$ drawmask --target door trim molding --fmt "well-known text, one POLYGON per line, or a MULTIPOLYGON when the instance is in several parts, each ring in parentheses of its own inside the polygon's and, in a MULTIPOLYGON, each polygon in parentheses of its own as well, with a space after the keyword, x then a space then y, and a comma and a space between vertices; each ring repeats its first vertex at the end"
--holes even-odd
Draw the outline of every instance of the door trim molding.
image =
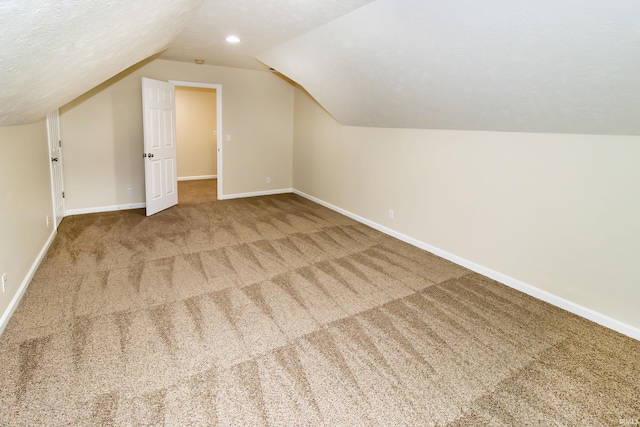
POLYGON ((175 86, 207 88, 216 89, 216 111, 217 115, 216 120, 216 138, 217 150, 216 154, 217 164, 217 189, 218 199, 223 199, 223 142, 222 101, 222 84, 207 83, 172 80, 167 80, 175 86))

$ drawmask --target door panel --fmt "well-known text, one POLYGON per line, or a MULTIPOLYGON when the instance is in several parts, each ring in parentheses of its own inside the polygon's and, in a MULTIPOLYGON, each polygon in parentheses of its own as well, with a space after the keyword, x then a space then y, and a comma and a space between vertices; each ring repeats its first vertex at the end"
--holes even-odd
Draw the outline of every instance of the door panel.
POLYGON ((153 177, 152 182, 152 193, 151 195, 153 200, 159 200, 162 196, 162 188, 161 183, 162 179, 161 160, 156 160, 151 162, 152 176, 153 177))
POLYGON ((174 86, 170 83, 146 78, 142 78, 143 102, 145 178, 146 204, 146 212, 148 216, 177 204, 177 190, 175 127, 175 105, 174 86))
POLYGON ((165 186, 167 194, 173 194, 176 192, 177 178, 175 172, 177 168, 177 165, 174 158, 167 158, 165 161, 165 168, 164 168, 166 180, 165 186))
MULTIPOLYGON (((175 146, 175 142, 174 115, 174 111, 173 109, 169 111, 167 110, 162 110, 163 118, 162 123, 165 127, 164 131, 162 135, 162 141, 164 142, 164 146, 169 148, 175 146), (171 134, 174 138, 168 138, 171 134)), ((172 100, 172 104, 170 105, 174 105, 172 100)))

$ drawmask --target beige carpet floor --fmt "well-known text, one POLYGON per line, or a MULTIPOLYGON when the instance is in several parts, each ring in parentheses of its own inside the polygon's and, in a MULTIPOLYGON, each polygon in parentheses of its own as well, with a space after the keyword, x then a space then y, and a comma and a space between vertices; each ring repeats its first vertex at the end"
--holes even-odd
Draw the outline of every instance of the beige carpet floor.
POLYGON ((286 195, 179 205, 147 219, 140 210, 66 217, 55 240, 0 340, 0 425, 209 426, 213 425, 330 426, 430 426, 526 425, 611 426, 640 419, 640 343, 568 313, 383 234, 297 196, 286 195))
POLYGON ((217 179, 207 179, 203 180, 198 180, 178 181, 178 204, 199 203, 217 201, 217 179))

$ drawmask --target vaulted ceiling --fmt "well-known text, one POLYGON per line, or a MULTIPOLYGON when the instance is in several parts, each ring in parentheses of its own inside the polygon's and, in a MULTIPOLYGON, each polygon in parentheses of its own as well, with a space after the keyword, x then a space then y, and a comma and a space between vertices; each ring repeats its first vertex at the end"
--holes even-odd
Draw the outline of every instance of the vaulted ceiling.
POLYGON ((633 0, 538 0, 493 0, 482 2, 465 0, 104 0, 7 0, 0 2, 0 125, 26 123, 37 119, 139 61, 157 53, 161 58, 190 62, 203 58, 207 64, 261 70, 271 67, 300 84, 343 125, 367 126, 604 134, 640 134, 640 2, 633 0), (227 44, 223 38, 233 33, 242 39, 238 44, 227 44))
POLYGON ((90 1, 74 0, 0 0, 0 125, 9 125, 33 122, 134 64, 166 48, 191 22, 202 0, 134 0, 94 0, 90 1))

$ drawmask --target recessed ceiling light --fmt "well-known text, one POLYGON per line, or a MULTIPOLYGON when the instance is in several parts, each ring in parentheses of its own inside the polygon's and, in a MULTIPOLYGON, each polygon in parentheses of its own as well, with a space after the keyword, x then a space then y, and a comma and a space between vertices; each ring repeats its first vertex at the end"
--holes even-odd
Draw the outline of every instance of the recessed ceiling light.
POLYGON ((236 43, 240 42, 240 40, 237 36, 233 35, 228 35, 225 40, 230 43, 236 43))
POLYGON ((195 62, 196 64, 200 65, 204 64, 205 61, 202 59, 196 59, 195 62))

